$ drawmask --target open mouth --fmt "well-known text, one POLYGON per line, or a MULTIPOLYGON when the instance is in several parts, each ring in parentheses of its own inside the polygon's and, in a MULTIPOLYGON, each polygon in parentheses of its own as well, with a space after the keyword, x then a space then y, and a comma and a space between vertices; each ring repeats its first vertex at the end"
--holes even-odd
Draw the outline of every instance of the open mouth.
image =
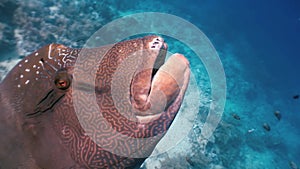
POLYGON ((174 54, 165 62, 164 62, 166 54, 167 45, 163 41, 162 39, 159 39, 161 42, 156 54, 150 46, 150 51, 144 52, 148 54, 143 56, 146 60, 139 68, 136 72, 131 83, 131 102, 136 111, 136 115, 140 122, 145 123, 157 118, 170 107, 175 103, 181 102, 182 99, 189 80, 189 73, 190 73, 188 60, 181 54, 174 54))

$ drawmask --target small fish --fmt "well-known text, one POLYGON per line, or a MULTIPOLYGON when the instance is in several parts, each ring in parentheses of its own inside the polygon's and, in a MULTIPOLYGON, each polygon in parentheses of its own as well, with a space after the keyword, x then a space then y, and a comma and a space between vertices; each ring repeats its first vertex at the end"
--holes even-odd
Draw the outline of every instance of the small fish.
POLYGON ((299 169, 295 162, 291 161, 290 160, 289 164, 292 169, 299 169))
POLYGON ((299 99, 300 95, 295 95, 294 94, 293 99, 299 99))
POLYGON ((240 119, 239 115, 238 115, 234 113, 233 115, 232 113, 233 118, 237 120, 241 120, 240 119))
POLYGON ((255 129, 253 128, 251 129, 250 130, 249 128, 248 133, 251 133, 255 131, 255 129))
POLYGON ((275 111, 274 114, 276 117, 278 121, 280 121, 282 116, 281 115, 280 111, 275 111))
POLYGON ((268 125, 270 124, 265 123, 264 122, 263 127, 266 131, 270 131, 271 129, 272 128, 268 125))

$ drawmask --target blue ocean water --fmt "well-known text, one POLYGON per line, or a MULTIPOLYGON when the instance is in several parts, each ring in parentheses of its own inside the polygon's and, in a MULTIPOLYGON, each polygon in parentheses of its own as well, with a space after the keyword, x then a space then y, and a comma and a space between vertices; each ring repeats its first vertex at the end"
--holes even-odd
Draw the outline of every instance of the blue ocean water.
MULTIPOLYGON (((148 1, 141 1, 135 0, 128 2, 117 0, 110 1, 76 0, 47 1, 29 0, 22 1, 0 0, 0 30, 0 77, 4 76, 18 60, 39 47, 52 42, 61 43, 74 47, 81 47, 85 41, 90 36, 102 26, 117 18, 139 12, 161 12, 171 14, 187 20, 203 31, 213 44, 219 55, 226 75, 227 89, 226 104, 222 119, 208 144, 205 152, 199 151, 200 144, 197 140, 197 135, 202 131, 195 121, 194 134, 189 137, 191 141, 185 144, 178 144, 187 152, 178 151, 176 156, 165 156, 152 158, 145 163, 144 168, 206 168, 210 169, 224 168, 233 169, 237 168, 258 169, 281 169, 290 168, 292 162, 300 167, 300 99, 292 98, 300 94, 300 1, 294 0, 282 1, 278 0, 270 1, 233 0, 221 1, 211 0, 184 1, 174 0, 169 2, 156 0, 148 1), (274 113, 279 110, 282 116, 281 120, 277 120, 274 113), (264 123, 268 123, 272 130, 267 131, 262 127, 264 123), (233 118, 234 114, 239 116, 240 120, 233 118)), ((171 51, 184 53, 191 62, 191 68, 194 73, 200 89, 205 89, 204 95, 209 95, 210 89, 209 80, 201 61, 193 58, 194 54, 188 47, 174 42, 170 39, 169 47, 171 51)), ((199 114, 204 112, 204 106, 200 108, 199 114)))

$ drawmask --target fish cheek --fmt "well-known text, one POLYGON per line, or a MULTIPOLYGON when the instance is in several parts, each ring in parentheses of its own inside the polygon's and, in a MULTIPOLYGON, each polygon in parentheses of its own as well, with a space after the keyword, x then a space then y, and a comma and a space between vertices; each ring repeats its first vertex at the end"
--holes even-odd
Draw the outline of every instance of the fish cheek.
POLYGON ((54 125, 53 113, 55 113, 56 109, 60 105, 62 100, 66 94, 71 83, 71 77, 66 70, 58 70, 55 75, 53 84, 49 91, 45 92, 44 96, 40 97, 37 103, 30 112, 25 113, 25 118, 23 125, 22 124, 23 131, 28 139, 26 139, 36 143, 32 145, 39 145, 42 147, 46 146, 42 144, 52 140, 44 140, 43 142, 39 141, 47 138, 51 135, 53 135, 53 123, 54 125))
POLYGON ((23 130, 25 137, 25 143, 30 151, 37 164, 41 168, 67 168, 75 164, 74 160, 71 158, 69 150, 63 143, 57 132, 57 121, 64 121, 64 118, 57 118, 58 114, 64 113, 62 111, 69 110, 69 106, 66 110, 67 98, 66 100, 67 90, 63 90, 58 88, 52 88, 44 97, 40 100, 34 109, 34 113, 27 115, 25 121, 23 125, 23 130))
POLYGON ((53 114, 51 113, 47 113, 36 117, 28 119, 23 126, 23 130, 25 135, 25 141, 26 148, 30 150, 30 153, 38 166, 41 168, 66 168, 70 166, 74 165, 74 162, 69 155, 69 152, 61 142, 60 138, 58 137, 53 125, 54 121, 53 114))

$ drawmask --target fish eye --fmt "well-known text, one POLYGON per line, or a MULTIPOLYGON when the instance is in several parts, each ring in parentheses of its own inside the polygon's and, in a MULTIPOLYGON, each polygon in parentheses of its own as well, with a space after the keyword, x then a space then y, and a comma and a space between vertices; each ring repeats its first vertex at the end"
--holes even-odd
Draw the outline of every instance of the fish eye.
POLYGON ((65 90, 69 88, 71 83, 71 77, 68 73, 67 70, 63 69, 59 70, 58 70, 55 75, 55 79, 54 81, 55 85, 58 89, 65 90))

